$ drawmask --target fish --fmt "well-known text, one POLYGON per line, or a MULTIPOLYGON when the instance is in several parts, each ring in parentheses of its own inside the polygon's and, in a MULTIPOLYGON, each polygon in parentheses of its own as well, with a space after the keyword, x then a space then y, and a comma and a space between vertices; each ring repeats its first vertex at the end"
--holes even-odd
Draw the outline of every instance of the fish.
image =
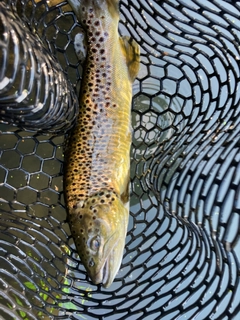
POLYGON ((127 36, 121 37, 118 32, 119 14, 119 1, 113 0, 68 0, 71 7, 83 29, 83 33, 75 37, 74 47, 79 58, 82 62, 83 71, 79 98, 80 110, 75 127, 71 133, 65 155, 64 186, 69 225, 76 247, 77 251, 91 281, 95 284, 102 284, 106 289, 112 284, 121 265, 124 250, 129 218, 130 149, 132 138, 131 115, 132 93, 132 85, 139 71, 140 59, 140 47, 134 40, 127 36))

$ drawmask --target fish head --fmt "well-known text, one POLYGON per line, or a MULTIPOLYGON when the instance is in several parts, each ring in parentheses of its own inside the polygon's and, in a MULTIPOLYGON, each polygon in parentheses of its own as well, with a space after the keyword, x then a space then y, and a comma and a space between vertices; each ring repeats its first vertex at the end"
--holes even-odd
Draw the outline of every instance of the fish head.
POLYGON ((124 205, 120 198, 116 196, 113 192, 106 191, 106 192, 103 191, 90 197, 78 205, 74 215, 70 219, 70 226, 78 252, 82 262, 86 269, 89 276, 94 284, 102 283, 105 288, 109 287, 113 281, 120 267, 124 249, 128 223, 129 209, 127 205, 124 205))

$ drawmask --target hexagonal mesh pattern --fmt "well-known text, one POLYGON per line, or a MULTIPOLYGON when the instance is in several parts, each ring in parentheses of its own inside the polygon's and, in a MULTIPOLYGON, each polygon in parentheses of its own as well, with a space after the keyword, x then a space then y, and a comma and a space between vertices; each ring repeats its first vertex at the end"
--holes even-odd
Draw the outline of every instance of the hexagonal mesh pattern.
MULTIPOLYGON (((36 33, 32 34, 26 20, 25 26, 15 10, 11 11, 5 3, 1 1, 0 6, 1 11, 0 15, 1 43, 0 47, 1 53, 0 96, 0 106, 1 122, 12 123, 26 129, 50 132, 63 131, 72 126, 75 115, 78 111, 78 106, 75 95, 70 82, 61 67, 48 51, 45 49, 41 40, 36 33)), ((28 11, 32 10, 29 7, 28 11)))
MULTIPOLYGON (((121 17, 120 30, 121 34, 129 34, 141 45, 141 69, 133 88, 134 94, 132 116, 134 133, 132 148, 131 183, 131 213, 122 266, 112 286, 108 290, 90 283, 76 252, 66 220, 62 184, 63 147, 65 137, 63 131, 72 125, 75 116, 67 117, 71 99, 75 100, 73 88, 79 91, 81 69, 74 53, 73 40, 80 26, 66 1, 17 0, 9 2, 10 8, 19 18, 32 43, 42 41, 47 51, 46 60, 57 59, 53 67, 54 73, 58 70, 68 84, 72 97, 66 100, 66 111, 60 117, 68 119, 68 126, 60 125, 56 117, 58 105, 52 108, 48 104, 42 115, 49 114, 52 133, 62 130, 62 135, 32 133, 6 123, 21 119, 18 104, 1 112, 2 121, 0 131, 0 318, 7 319, 159 319, 164 320, 203 319, 234 320, 240 317, 239 254, 240 172, 239 168, 240 104, 239 85, 240 81, 239 52, 240 30, 240 1, 174 0, 133 0, 120 2, 121 17)), ((40 117, 32 120, 30 129, 37 128, 40 117)), ((6 14, 4 22, 15 27, 15 21, 9 21, 6 14)), ((0 26, 1 34, 4 30, 2 17, 0 26)), ((0 62, 4 63, 2 52, 0 62)), ((42 123, 42 129, 49 129, 42 123)), ((58 80, 59 73, 53 74, 58 80)), ((20 27, 19 38, 23 31, 20 27)))

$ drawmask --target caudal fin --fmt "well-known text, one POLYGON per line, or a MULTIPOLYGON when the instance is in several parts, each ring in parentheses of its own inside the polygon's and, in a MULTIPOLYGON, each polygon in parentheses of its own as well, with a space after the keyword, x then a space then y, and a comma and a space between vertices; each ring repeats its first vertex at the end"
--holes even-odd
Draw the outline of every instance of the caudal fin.
POLYGON ((78 19, 80 23, 84 24, 84 21, 89 18, 90 15, 94 13, 95 17, 105 16, 105 17, 110 14, 112 17, 119 16, 119 0, 68 0, 68 2, 72 8, 78 19))

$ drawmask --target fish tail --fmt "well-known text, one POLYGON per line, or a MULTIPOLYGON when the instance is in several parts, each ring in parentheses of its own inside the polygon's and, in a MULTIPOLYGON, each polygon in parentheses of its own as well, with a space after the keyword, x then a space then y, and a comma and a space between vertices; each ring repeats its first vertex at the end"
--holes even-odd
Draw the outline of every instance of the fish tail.
POLYGON ((107 12, 109 14, 113 17, 113 18, 119 16, 119 0, 68 0, 69 3, 79 20, 83 23, 86 18, 89 17, 89 13, 94 13, 94 14, 96 18, 100 18, 100 16, 105 16, 107 12))

